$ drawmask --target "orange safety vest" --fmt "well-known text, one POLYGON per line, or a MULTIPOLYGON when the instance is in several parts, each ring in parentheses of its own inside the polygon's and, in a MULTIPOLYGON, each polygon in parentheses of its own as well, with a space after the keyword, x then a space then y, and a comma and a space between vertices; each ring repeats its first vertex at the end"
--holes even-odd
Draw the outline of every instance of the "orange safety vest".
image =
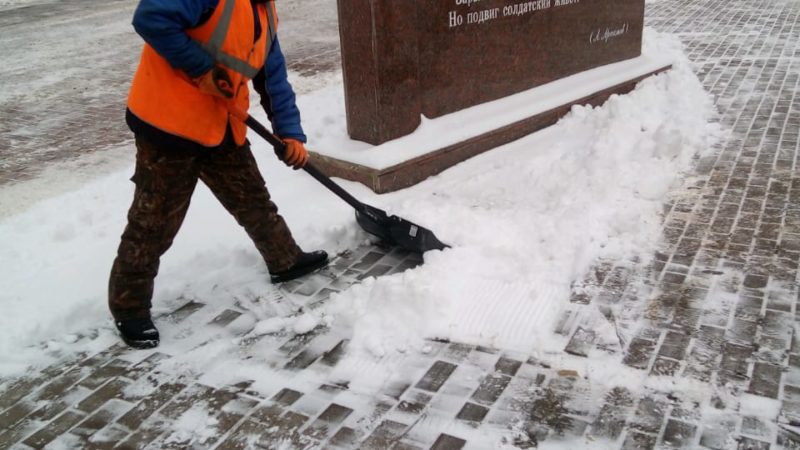
POLYGON ((258 40, 254 42, 253 9, 250 0, 221 0, 211 16, 202 26, 186 30, 187 34, 201 45, 215 59, 216 63, 227 70, 234 85, 234 97, 228 101, 201 92, 197 86, 184 71, 174 68, 149 45, 145 43, 138 68, 133 79, 128 99, 128 107, 133 114, 143 121, 165 132, 200 144, 207 147, 214 147, 222 144, 229 121, 235 142, 239 145, 245 144, 246 125, 239 119, 231 115, 228 103, 239 111, 249 111, 249 90, 247 84, 264 66, 266 56, 277 31, 277 15, 274 2, 257 5, 258 19, 262 25, 262 32, 258 40))

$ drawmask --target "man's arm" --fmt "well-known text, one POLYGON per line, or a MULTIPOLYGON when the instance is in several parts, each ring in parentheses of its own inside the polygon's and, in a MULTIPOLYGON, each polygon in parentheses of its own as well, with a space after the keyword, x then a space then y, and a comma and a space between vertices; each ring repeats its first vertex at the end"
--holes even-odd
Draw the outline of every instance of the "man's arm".
POLYGON ((296 96, 289 82, 285 60, 277 37, 271 47, 263 70, 253 80, 254 87, 261 96, 261 103, 272 123, 275 134, 284 139, 289 138, 295 139, 301 142, 306 142, 306 136, 302 130, 300 112, 296 105, 296 96))
POLYGON ((214 59, 185 33, 185 29, 198 26, 203 20, 207 19, 218 3, 218 0, 141 0, 134 14, 133 25, 136 31, 156 52, 167 60, 173 68, 184 70, 192 79, 198 77, 209 71, 214 65, 214 59))

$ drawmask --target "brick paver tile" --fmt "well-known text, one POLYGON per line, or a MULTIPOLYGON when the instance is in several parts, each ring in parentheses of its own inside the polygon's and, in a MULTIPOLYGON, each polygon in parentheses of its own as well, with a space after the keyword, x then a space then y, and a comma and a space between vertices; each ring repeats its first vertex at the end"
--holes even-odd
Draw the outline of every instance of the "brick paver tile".
POLYGON ((121 425, 131 430, 135 430, 156 411, 172 400, 173 397, 187 387, 184 383, 166 383, 161 385, 151 394, 139 401, 134 408, 120 418, 117 422, 121 425))
POLYGON ((632 412, 634 401, 630 392, 626 389, 621 387, 616 387, 606 394, 605 402, 592 426, 591 432, 593 436, 604 437, 615 441, 622 433, 629 415, 632 412))
POLYGON ((389 448, 401 438, 404 432, 409 427, 405 424, 388 420, 383 420, 359 447, 360 449, 369 450, 376 450, 389 448))
POLYGON ((483 406, 468 402, 467 401, 456 416, 457 419, 465 421, 470 422, 476 426, 481 423, 488 413, 489 409, 483 406))
POLYGON ((653 435, 649 435, 633 431, 627 434, 623 443, 621 450, 651 450, 655 448, 657 437, 653 435))
POLYGON ((676 420, 668 420, 667 424, 662 437, 664 444, 670 447, 677 448, 687 447, 694 439, 697 426, 676 420))
POLYGON ((457 366, 443 361, 436 361, 416 385, 417 388, 433 392, 437 392, 455 370, 457 366))
POLYGON ((160 435, 165 431, 159 427, 141 427, 116 446, 115 449, 124 450, 137 450, 144 449, 160 435))
POLYGON ((25 397, 41 386, 46 379, 44 375, 40 377, 25 377, 13 382, 8 382, 0 392, 0 411, 10 407, 24 397, 25 397))
POLYGON ((329 406, 318 416, 316 420, 312 423, 304 430, 304 434, 320 441, 324 440, 334 433, 338 427, 353 411, 351 408, 340 405, 334 403, 329 406))
POLYGON ((466 443, 465 440, 457 437, 446 434, 441 434, 434 443, 429 450, 459 450, 463 448, 466 443))
POLYGON ((45 404, 16 424, 0 432, 0 448, 11 445, 40 428, 43 423, 46 423, 63 412, 68 408, 68 404, 64 401, 52 401, 45 404))
POLYGON ((37 404, 31 401, 20 401, 0 414, 0 429, 6 430, 20 422, 37 408, 37 404))
POLYGON ((350 449, 355 447, 360 438, 361 434, 352 428, 348 427, 341 427, 327 443, 333 448, 340 449, 350 449))
POLYGON ((478 388, 471 397, 475 402, 488 406, 490 406, 496 402, 511 381, 511 377, 503 374, 494 373, 486 376, 482 379, 478 388))
POLYGON ((782 371, 781 367, 770 364, 760 363, 756 362, 754 365, 750 386, 748 391, 754 394, 772 398, 777 398, 779 393, 782 371))
POLYGON ((117 399, 125 397, 123 391, 130 383, 121 379, 113 379, 108 382, 98 389, 92 394, 79 403, 76 408, 84 412, 89 413, 94 411, 111 399, 117 399))
POLYGON ((646 369, 649 365, 652 359, 654 350, 657 346, 657 342, 651 340, 636 338, 634 338, 630 344, 624 359, 624 363, 629 366, 639 369, 646 369))
POLYGON ((260 423, 249 420, 240 423, 230 434, 227 438, 218 445, 216 448, 228 450, 242 450, 252 448, 257 441, 264 429, 264 425, 260 423))
POLYGON ((79 411, 74 411, 70 410, 65 412, 38 431, 24 440, 23 443, 35 448, 42 448, 82 420, 86 415, 79 411))

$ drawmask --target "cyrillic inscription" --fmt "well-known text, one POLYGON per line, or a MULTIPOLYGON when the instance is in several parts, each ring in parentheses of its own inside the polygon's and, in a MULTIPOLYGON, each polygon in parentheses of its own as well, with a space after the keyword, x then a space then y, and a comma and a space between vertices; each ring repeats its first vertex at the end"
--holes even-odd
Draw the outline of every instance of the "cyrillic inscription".
MULTIPOLYGON (((482 24, 503 17, 516 17, 547 9, 572 5, 579 4, 582 0, 528 0, 507 5, 501 8, 497 7, 463 13, 456 10, 452 10, 448 12, 448 23, 450 28, 454 28, 466 24, 482 24)), ((455 0, 455 6, 471 8, 481 2, 481 0, 455 0)))

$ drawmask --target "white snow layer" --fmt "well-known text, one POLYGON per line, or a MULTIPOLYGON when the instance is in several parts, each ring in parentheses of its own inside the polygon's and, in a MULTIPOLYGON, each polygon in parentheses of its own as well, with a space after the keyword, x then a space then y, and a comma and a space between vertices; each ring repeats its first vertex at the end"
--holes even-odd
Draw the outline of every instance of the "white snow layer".
MULTIPOLYGON (((555 349, 554 322, 568 302, 571 282, 579 279, 599 257, 623 260, 637 256, 647 259, 660 232, 660 212, 666 196, 696 155, 709 149, 719 129, 708 121, 713 115, 712 102, 692 73, 676 38, 647 32, 647 44, 672 57, 675 69, 643 81, 631 94, 612 97, 602 108, 577 106, 555 126, 465 162, 410 189, 378 196, 359 184, 342 182, 357 198, 432 229, 451 249, 426 253, 424 265, 404 273, 366 281, 334 296, 321 310, 296 318, 264 314, 256 308, 238 321, 255 333, 282 330, 303 333, 321 321, 352 331, 350 354, 362 358, 425 347, 424 339, 434 337, 530 352, 555 349)), ((48 362, 46 351, 99 348, 115 340, 106 304, 107 279, 133 193, 132 166, 37 204, 0 222, 0 307, 0 377, 48 362)), ((162 262, 153 301, 155 314, 170 311, 190 298, 220 308, 250 298, 268 298, 273 291, 264 265, 249 239, 203 186, 199 185, 184 225, 162 262)), ((302 172, 287 170, 257 136, 252 136, 253 148, 273 197, 303 249, 323 248, 333 253, 357 246, 369 238, 354 221, 352 209, 302 172)), ((331 145, 325 137, 341 135, 345 112, 341 103, 324 101, 330 94, 325 89, 299 98, 307 125, 313 124, 311 147, 331 145)), ((197 365, 214 364, 213 355, 235 344, 228 340, 212 345, 194 361, 197 365)), ((172 345, 169 323, 162 324, 163 346, 172 345)), ((341 90, 341 77, 332 77, 333 89, 341 90)), ((426 122, 427 130, 436 129, 436 120, 426 122)))
POLYGON ((38 4, 45 3, 46 0, 0 0, 0 10, 7 9, 11 9, 20 7, 24 7, 38 4))
POLYGON ((338 112, 344 109, 344 97, 342 88, 337 85, 319 93, 313 101, 339 105, 328 114, 315 114, 307 122, 318 153, 355 164, 375 169, 384 170, 421 156, 479 136, 587 97, 670 65, 669 53, 662 53, 661 48, 650 46, 641 56, 578 73, 513 95, 477 105, 431 120, 421 115, 421 123, 413 133, 376 146, 350 139, 347 134, 345 117, 338 112))

